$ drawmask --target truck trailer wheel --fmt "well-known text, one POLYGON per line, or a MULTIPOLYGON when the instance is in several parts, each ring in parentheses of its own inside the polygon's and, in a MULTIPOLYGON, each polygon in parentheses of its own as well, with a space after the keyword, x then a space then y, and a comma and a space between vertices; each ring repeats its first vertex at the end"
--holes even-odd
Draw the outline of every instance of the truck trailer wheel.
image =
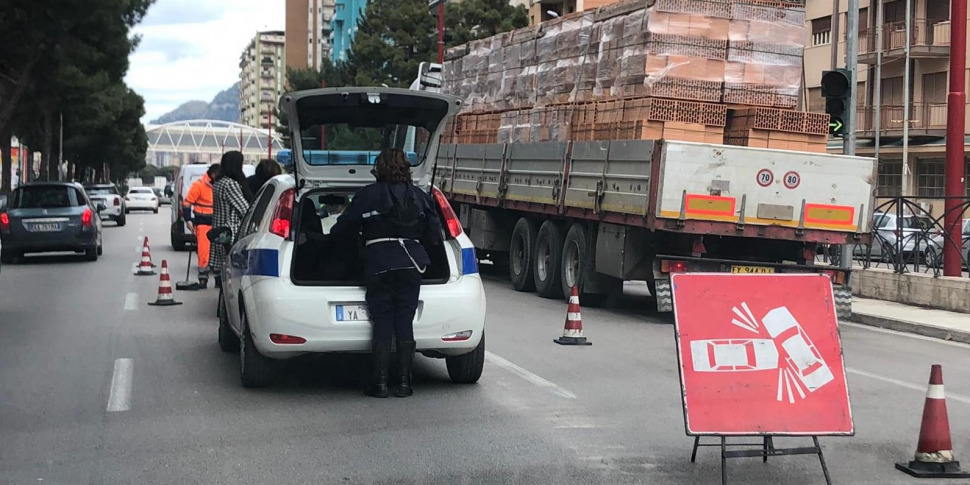
POLYGON ((534 263, 535 272, 534 277, 536 290, 540 297, 557 299, 562 298, 562 289, 560 276, 562 267, 563 231, 552 221, 547 221, 542 224, 537 235, 535 248, 534 263))
POLYGON ((533 257, 535 253, 535 246, 538 230, 537 224, 525 218, 520 218, 515 225, 511 236, 509 256, 509 274, 515 291, 526 292, 535 290, 533 257))
POLYGON ((590 241, 587 237, 586 228, 581 224, 572 224, 565 237, 562 254, 561 277, 561 289, 564 300, 571 296, 572 286, 578 286, 581 302, 590 306, 604 306, 610 298, 622 293, 623 287, 623 281, 617 278, 597 274, 594 269, 594 265, 591 260, 595 249, 590 247, 590 241))

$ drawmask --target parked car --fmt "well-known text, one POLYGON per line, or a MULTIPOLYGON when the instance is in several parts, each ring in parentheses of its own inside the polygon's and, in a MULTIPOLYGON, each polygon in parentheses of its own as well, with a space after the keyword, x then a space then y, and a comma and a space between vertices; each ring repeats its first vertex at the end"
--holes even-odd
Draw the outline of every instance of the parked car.
POLYGON ((930 237, 933 220, 929 216, 908 214, 900 217, 893 213, 876 212, 873 216, 874 237, 871 246, 854 246, 853 253, 856 258, 864 258, 868 255, 873 259, 887 261, 895 259, 894 255, 901 250, 903 261, 911 261, 917 257, 921 257, 930 243, 930 237))
POLYGON ((101 219, 97 214, 106 207, 101 203, 95 204, 88 196, 81 185, 73 182, 36 182, 20 186, 13 193, 6 208, 0 212, 0 238, 3 242, 0 259, 4 263, 10 263, 27 253, 73 251, 84 254, 87 260, 95 262, 102 251, 101 219))
POLYGON ((159 201, 151 187, 131 187, 128 191, 125 197, 125 201, 127 206, 126 212, 130 212, 133 210, 150 210, 157 214, 159 207, 159 201))
POLYGON ((163 190, 156 187, 151 189, 156 196, 160 205, 171 205, 171 198, 165 194, 163 190))
MULTIPOLYGON (((370 173, 370 160, 364 157, 357 165, 329 165, 326 157, 314 158, 312 166, 294 149, 299 190, 292 175, 279 175, 263 186, 240 228, 231 248, 219 299, 219 343, 225 352, 240 349, 241 379, 244 386, 261 386, 271 381, 276 361, 308 353, 370 352, 372 327, 367 314, 362 266, 355 258, 337 259, 348 271, 330 275, 326 257, 337 254, 330 244, 346 245, 348 241, 313 244, 328 237, 319 210, 327 195, 352 196, 358 189, 374 180, 370 173)), ((457 383, 476 383, 482 374, 485 351, 485 297, 474 248, 444 195, 429 185, 438 141, 447 117, 459 105, 452 96, 382 88, 343 88, 339 90, 292 93, 285 98, 290 121, 309 123, 291 128, 303 137, 295 143, 310 145, 321 132, 321 124, 310 121, 329 117, 327 130, 354 129, 361 151, 375 149, 366 145, 383 142, 411 151, 409 144, 421 144, 413 173, 417 185, 432 192, 442 218, 444 243, 428 252, 433 262, 423 275, 419 307, 413 325, 417 350, 425 356, 445 359, 450 378, 457 383)), ((213 238, 227 228, 212 228, 213 238)))
MULTIPOLYGON (((942 255, 944 244, 948 236, 941 232, 943 231, 939 231, 930 239, 930 243, 925 250, 925 260, 929 266, 938 267, 942 264, 942 255)), ((962 224, 961 251, 960 251, 964 266, 970 268, 970 237, 970 219, 963 219, 962 224)))
POLYGON ((126 206, 122 196, 114 184, 97 184, 85 186, 85 190, 94 203, 103 203, 106 207, 100 214, 101 219, 111 219, 115 221, 119 227, 126 225, 126 206))
MULTIPOLYGON (((174 194, 171 199, 171 224, 170 228, 171 244, 176 251, 185 251, 188 245, 195 245, 195 236, 186 227, 182 211, 182 203, 192 184, 207 172, 209 164, 189 164, 181 166, 175 178, 174 187, 174 194)), ((243 166, 244 175, 250 176, 255 173, 255 166, 247 164, 243 166)))

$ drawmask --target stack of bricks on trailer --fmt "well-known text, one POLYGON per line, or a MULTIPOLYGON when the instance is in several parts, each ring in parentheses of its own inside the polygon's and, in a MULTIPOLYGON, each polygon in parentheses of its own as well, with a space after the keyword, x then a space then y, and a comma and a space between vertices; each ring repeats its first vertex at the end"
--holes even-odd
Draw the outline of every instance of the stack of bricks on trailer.
POLYGON ((629 139, 665 139, 823 151, 826 139, 817 127, 819 115, 794 112, 801 86, 801 64, 807 37, 804 2, 771 0, 626 0, 596 9, 580 12, 450 49, 446 54, 443 91, 463 98, 465 108, 449 128, 445 143, 492 143, 629 139), (782 116, 783 112, 788 124, 755 123, 750 120, 782 116), (742 108, 763 107, 758 116, 742 108))

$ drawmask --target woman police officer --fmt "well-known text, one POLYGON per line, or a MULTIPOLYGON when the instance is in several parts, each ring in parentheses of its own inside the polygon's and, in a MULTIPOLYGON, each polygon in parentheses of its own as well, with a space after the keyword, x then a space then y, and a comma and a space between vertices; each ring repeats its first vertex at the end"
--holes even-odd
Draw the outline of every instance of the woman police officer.
POLYGON ((426 248, 442 244, 441 223, 431 196, 413 185, 410 163, 402 149, 384 149, 377 158, 372 173, 378 181, 361 189, 353 198, 330 231, 333 236, 353 237, 362 232, 367 306, 373 326, 372 349, 372 375, 367 394, 376 397, 388 397, 389 365, 392 334, 397 340, 397 379, 393 394, 398 397, 406 397, 412 394, 410 370, 416 347, 413 331, 413 320, 417 308, 422 276, 431 262, 426 248))

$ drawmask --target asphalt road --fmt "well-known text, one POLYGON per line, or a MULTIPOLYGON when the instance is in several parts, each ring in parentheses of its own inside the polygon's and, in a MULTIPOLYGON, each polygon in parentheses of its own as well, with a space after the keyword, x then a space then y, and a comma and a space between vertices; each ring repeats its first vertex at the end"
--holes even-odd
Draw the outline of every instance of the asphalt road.
MULTIPOLYGON (((240 388, 237 356, 220 352, 216 342, 215 291, 175 294, 185 305, 168 308, 148 307, 157 294, 157 278, 132 276, 142 236, 150 236, 153 261, 169 260, 175 282, 184 279, 187 253, 174 253, 168 245, 166 207, 159 215, 132 214, 123 229, 106 222, 104 256, 95 264, 70 256, 42 256, 4 267, 0 279, 0 483, 141 483, 380 483, 427 484, 718 483, 720 462, 714 449, 701 449, 696 465, 688 462, 692 440, 685 436, 671 319, 651 313, 642 286, 628 285, 626 295, 612 310, 583 308, 586 335, 595 343, 590 347, 559 347, 551 341, 561 334, 566 305, 513 291, 508 280, 483 268, 489 302, 488 355, 484 377, 476 386, 451 385, 443 361, 417 357, 415 395, 408 399, 371 399, 362 394, 365 360, 359 356, 316 357, 291 362, 277 386, 255 391, 240 388)), ((835 483, 917 483, 893 469, 894 461, 909 459, 914 452, 930 363, 943 363, 954 445, 958 459, 970 455, 970 347, 846 325, 842 327, 856 437, 820 439, 835 483)), ((728 474, 733 483, 824 483, 817 459, 809 456, 730 460, 728 474)), ((775 445, 811 443, 806 439, 784 439, 775 445)))

